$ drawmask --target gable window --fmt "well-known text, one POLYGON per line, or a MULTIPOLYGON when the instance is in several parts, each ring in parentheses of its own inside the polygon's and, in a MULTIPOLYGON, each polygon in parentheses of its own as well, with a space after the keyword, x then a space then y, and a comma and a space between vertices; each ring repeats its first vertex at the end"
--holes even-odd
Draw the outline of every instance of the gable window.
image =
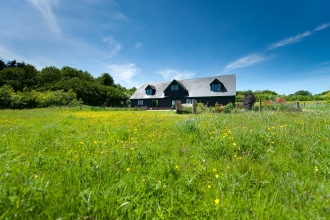
POLYGON ((212 84, 211 87, 211 91, 221 91, 221 84, 212 84))
POLYGON ((148 95, 152 95, 153 93, 152 89, 146 89, 146 94, 148 95))
POLYGON ((171 89, 172 91, 177 90, 178 90, 178 85, 171 85, 171 89))
POLYGON ((186 99, 186 104, 192 104, 192 99, 186 99))
POLYGON ((138 105, 143 105, 143 100, 138 100, 138 105))

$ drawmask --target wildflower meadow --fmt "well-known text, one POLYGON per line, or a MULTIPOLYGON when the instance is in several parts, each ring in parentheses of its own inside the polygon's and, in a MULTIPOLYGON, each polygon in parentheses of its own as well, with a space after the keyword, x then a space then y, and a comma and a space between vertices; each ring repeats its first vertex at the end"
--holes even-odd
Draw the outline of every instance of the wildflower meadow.
POLYGON ((265 111, 261 112, 239 112, 227 114, 219 114, 179 115, 169 111, 119 111, 64 108, 56 108, 25 110, 2 110, 0 116, 0 219, 254 219, 330 219, 330 111, 286 112, 265 111))

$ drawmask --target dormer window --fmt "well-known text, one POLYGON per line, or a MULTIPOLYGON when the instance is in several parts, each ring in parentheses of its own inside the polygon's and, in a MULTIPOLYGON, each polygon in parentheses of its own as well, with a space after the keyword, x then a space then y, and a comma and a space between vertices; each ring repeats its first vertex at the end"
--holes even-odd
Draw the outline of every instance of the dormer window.
POLYGON ((221 84, 211 84, 211 91, 221 91, 221 84))
POLYGON ((178 85, 171 85, 171 89, 172 91, 176 90, 180 90, 179 89, 178 85))
POLYGON ((210 87, 211 91, 218 92, 219 92, 223 91, 224 87, 222 83, 217 79, 215 79, 210 85, 210 87))
POLYGON ((148 95, 152 95, 153 94, 153 90, 151 89, 146 89, 146 94, 148 95))
POLYGON ((146 93, 145 91, 146 95, 155 95, 155 91, 156 91, 155 87, 151 85, 148 85, 145 89, 146 93))

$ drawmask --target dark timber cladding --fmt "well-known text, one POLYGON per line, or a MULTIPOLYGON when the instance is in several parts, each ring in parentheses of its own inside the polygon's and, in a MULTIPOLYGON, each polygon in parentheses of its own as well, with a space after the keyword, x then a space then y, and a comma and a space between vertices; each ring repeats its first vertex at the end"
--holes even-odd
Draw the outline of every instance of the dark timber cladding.
POLYGON ((206 104, 214 106, 216 102, 219 104, 225 105, 230 102, 235 103, 236 89, 236 75, 227 75, 223 76, 217 76, 201 78, 179 80, 175 80, 165 82, 149 83, 140 86, 130 98, 132 107, 141 107, 157 109, 169 109, 175 105, 175 101, 179 100, 183 103, 191 103, 193 99, 206 104))

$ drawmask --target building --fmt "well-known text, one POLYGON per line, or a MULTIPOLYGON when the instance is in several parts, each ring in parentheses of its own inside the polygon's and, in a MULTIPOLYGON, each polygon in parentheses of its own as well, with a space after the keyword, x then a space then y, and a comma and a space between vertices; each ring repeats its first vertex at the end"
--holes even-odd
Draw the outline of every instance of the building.
POLYGON ((227 75, 223 76, 219 76, 200 78, 181 80, 174 80, 166 82, 150 83, 141 85, 130 98, 132 107, 144 107, 148 109, 152 108, 155 109, 169 109, 175 105, 175 101, 179 100, 183 103, 191 104, 193 99, 206 104, 214 106, 217 101, 219 105, 225 105, 230 102, 235 103, 236 89, 236 75, 227 75))

